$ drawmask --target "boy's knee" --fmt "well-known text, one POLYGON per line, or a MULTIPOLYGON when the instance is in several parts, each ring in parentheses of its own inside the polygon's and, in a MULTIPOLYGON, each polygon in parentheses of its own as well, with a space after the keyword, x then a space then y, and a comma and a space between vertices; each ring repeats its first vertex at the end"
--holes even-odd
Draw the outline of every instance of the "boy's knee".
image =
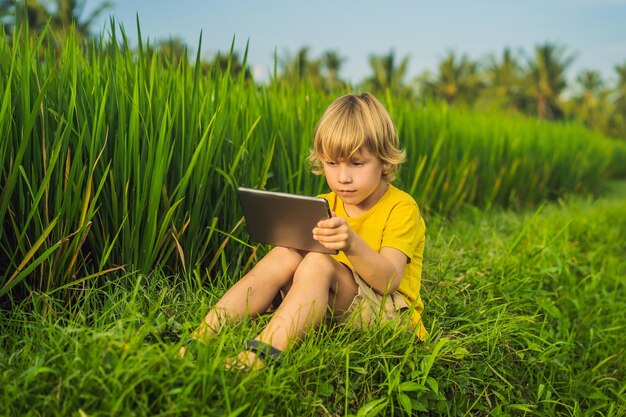
POLYGON ((317 268, 321 270, 330 271, 334 270, 336 262, 330 255, 322 253, 316 252, 310 252, 306 254, 301 263, 301 265, 305 265, 307 267, 317 268))
POLYGON ((326 254, 315 252, 310 252, 305 255, 300 264, 297 271, 296 276, 302 278, 310 277, 313 279, 320 279, 324 277, 332 277, 336 267, 336 262, 333 258, 326 254))

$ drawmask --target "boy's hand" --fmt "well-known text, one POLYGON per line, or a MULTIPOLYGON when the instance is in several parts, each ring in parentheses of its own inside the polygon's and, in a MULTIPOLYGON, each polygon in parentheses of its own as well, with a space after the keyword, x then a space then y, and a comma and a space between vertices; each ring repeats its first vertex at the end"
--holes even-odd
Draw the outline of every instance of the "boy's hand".
POLYGON ((334 212, 330 219, 323 220, 317 223, 317 227, 313 229, 313 238, 319 242, 325 247, 332 250, 336 250, 345 251, 349 249, 352 241, 352 231, 345 218, 335 216, 334 212))

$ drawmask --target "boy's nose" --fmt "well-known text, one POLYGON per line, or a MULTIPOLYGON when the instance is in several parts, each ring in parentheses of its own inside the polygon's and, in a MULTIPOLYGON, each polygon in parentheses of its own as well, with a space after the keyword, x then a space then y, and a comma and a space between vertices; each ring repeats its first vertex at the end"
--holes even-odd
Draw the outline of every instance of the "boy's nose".
POLYGON ((351 182, 351 176, 348 170, 344 168, 340 169, 340 170, 338 179, 340 183, 347 183, 351 182))

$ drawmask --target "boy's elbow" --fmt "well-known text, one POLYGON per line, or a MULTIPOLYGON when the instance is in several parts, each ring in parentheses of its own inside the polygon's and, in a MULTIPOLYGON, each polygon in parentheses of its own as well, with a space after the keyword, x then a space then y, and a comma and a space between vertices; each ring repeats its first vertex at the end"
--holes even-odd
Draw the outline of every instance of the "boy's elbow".
POLYGON ((386 295, 394 293, 399 287, 402 278, 403 277, 396 272, 398 271, 395 271, 389 275, 388 279, 383 282, 378 288, 373 288, 381 295, 386 295))
POLYGON ((404 274, 404 268, 401 269, 403 270, 398 270, 394 268, 393 271, 390 276, 389 281, 389 293, 393 293, 394 292, 399 288, 402 278, 404 274))
POLYGON ((401 281, 401 277, 397 278, 396 277, 392 277, 390 281, 389 289, 388 292, 389 294, 393 293, 398 290, 401 281))

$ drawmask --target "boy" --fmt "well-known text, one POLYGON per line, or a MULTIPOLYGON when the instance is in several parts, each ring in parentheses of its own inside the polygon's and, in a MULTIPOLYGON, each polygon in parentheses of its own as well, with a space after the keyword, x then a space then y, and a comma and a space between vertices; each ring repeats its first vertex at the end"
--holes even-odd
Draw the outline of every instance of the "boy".
POLYGON ((266 312, 279 291, 286 295, 267 325, 255 339, 248 341, 245 350, 227 362, 227 367, 257 369, 277 359, 283 350, 326 317, 328 310, 339 320, 354 319, 357 326, 367 326, 376 318, 408 324, 407 313, 411 311, 411 326, 420 338, 427 334, 421 322, 422 302, 419 294, 425 234, 425 226, 417 205, 412 197, 390 184, 404 159, 404 154, 398 147, 397 131, 388 113, 375 97, 367 93, 359 95, 345 95, 335 100, 324 113, 315 130, 313 148, 309 157, 314 173, 324 175, 332 192, 320 196, 328 200, 333 214, 331 218, 319 222, 312 232, 314 238, 327 248, 339 251, 337 255, 307 252, 276 246, 247 274, 229 289, 210 311, 192 335, 192 339, 204 341, 217 333, 227 320, 241 320, 247 315, 255 316, 266 312))

